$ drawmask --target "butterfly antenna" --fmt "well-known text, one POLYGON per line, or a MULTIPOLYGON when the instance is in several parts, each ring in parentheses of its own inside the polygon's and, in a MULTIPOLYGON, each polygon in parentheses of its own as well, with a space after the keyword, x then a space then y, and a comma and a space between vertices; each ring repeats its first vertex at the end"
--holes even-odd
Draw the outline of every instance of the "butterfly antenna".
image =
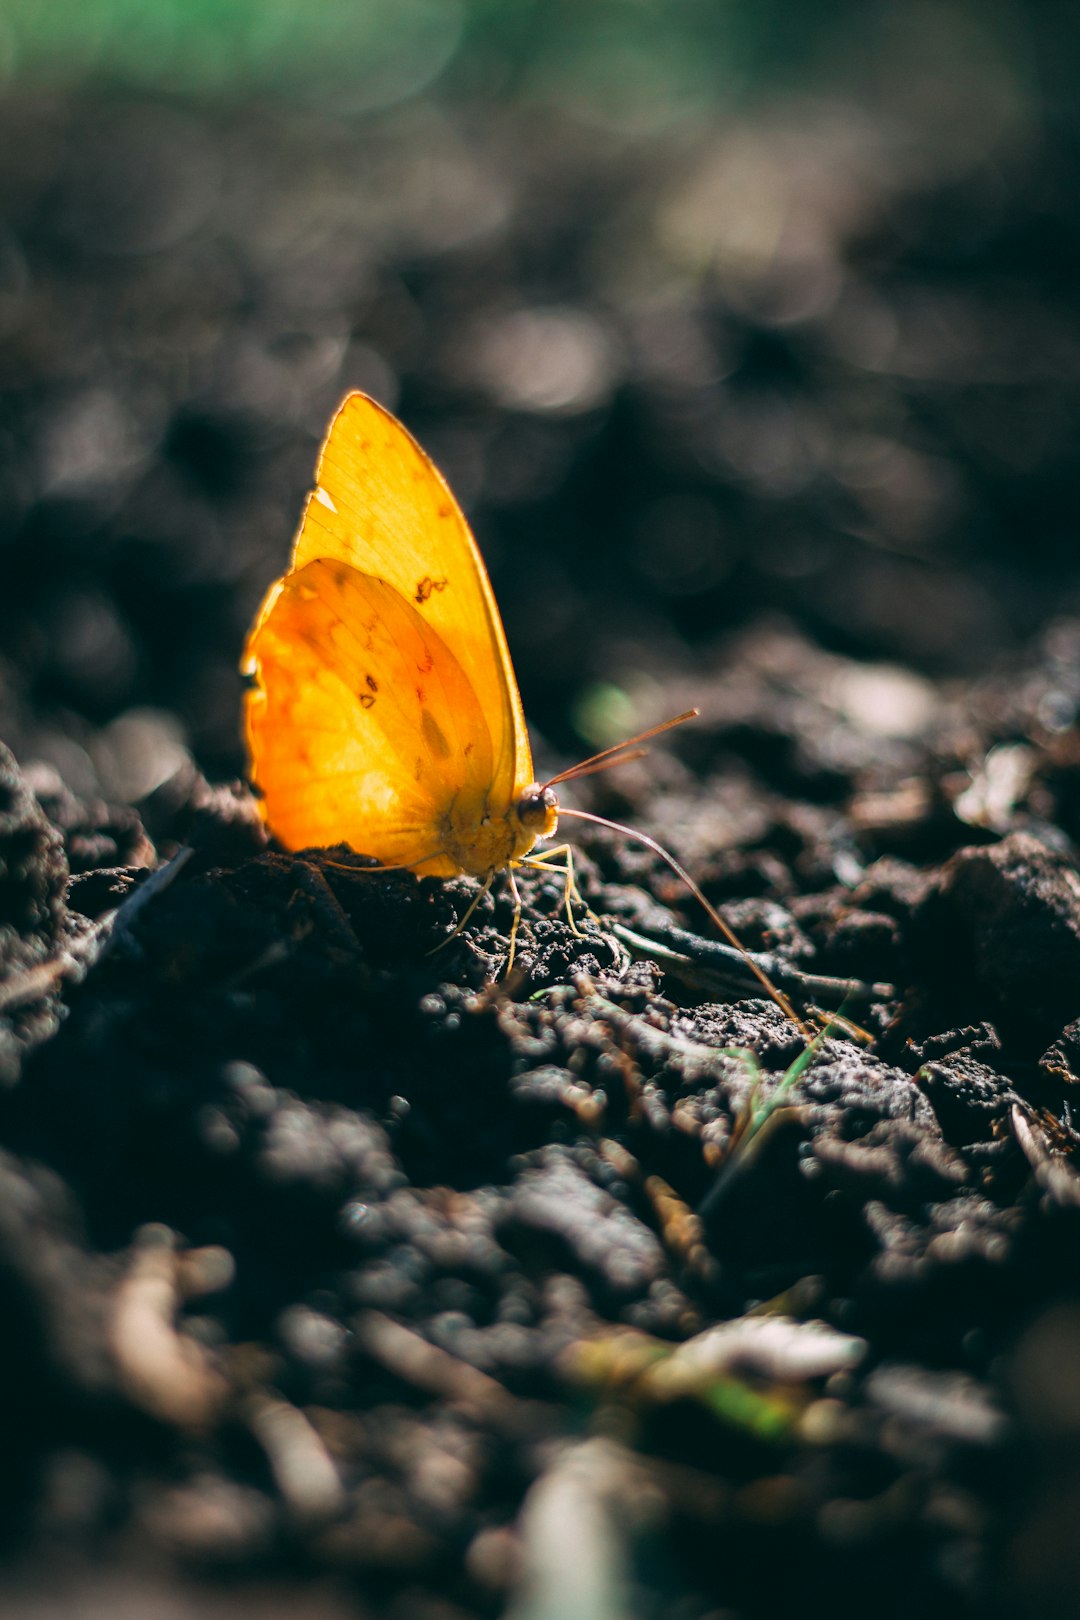
POLYGON ((597 753, 556 775, 540 786, 544 788, 551 788, 567 781, 613 767, 639 757, 644 751, 637 746, 698 716, 701 710, 693 708, 677 716, 597 753))
MULTIPOLYGON (((560 806, 559 818, 569 817, 584 820, 635 839, 661 857, 683 882, 727 940, 743 957, 752 972, 773 1001, 807 1040, 811 1038, 810 1032, 786 996, 771 980, 717 909, 708 899, 690 874, 674 856, 648 834, 589 812, 560 806)), ((682 716, 679 721, 690 717, 682 716)))
MULTIPOLYGON (((615 757, 598 759, 593 762, 586 761, 572 768, 566 773, 553 779, 556 785, 571 777, 575 780, 602 772, 615 766, 624 764, 646 756, 649 751, 645 748, 631 748, 625 744, 627 751, 619 754, 615 757)), ((548 782, 544 787, 552 786, 548 782)))

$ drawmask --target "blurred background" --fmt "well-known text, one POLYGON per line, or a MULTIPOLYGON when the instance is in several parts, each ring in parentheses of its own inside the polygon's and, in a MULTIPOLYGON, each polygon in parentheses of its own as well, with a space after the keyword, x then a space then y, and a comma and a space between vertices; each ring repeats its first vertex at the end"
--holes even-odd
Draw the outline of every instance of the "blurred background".
POLYGON ((855 0, 334 0, 0 0, 0 733, 23 756, 50 760, 74 790, 138 800, 191 757, 213 778, 239 774, 237 658, 252 609, 284 561, 326 420, 346 388, 363 387, 400 413, 451 479, 488 558, 530 719, 555 746, 574 750, 625 733, 658 680, 711 667, 726 634, 760 620, 787 622, 824 647, 937 675, 980 671, 1077 606, 1080 204, 1077 8, 996 0, 896 5, 855 0))

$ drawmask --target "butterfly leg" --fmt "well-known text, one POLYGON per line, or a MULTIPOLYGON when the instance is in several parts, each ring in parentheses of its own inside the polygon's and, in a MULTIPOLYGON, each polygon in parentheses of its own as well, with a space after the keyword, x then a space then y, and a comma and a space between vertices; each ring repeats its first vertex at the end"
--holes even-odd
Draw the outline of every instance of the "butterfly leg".
POLYGON ((594 915, 584 901, 578 889, 574 872, 573 849, 568 843, 534 855, 523 856, 521 864, 542 870, 563 871, 566 883, 564 901, 568 922, 572 932, 580 938, 581 932, 576 923, 573 908, 575 903, 581 906, 590 918, 594 915))
POLYGON ((523 906, 522 897, 515 878, 512 866, 506 868, 508 881, 514 906, 514 914, 510 933, 508 954, 504 977, 508 977, 513 966, 516 948, 516 940, 521 919, 523 906))
POLYGON ((453 942, 462 932, 469 922, 473 914, 491 887, 495 875, 493 871, 487 877, 449 936, 440 942, 426 954, 430 955, 435 954, 453 942))

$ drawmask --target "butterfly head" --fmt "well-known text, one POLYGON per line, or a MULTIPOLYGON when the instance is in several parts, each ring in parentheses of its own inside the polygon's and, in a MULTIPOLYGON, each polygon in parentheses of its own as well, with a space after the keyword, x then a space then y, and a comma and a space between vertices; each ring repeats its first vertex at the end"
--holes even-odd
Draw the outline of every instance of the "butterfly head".
POLYGON ((550 786, 532 783, 517 800, 512 812, 524 834, 529 837, 529 846, 535 840, 552 836, 557 829, 558 798, 550 786))

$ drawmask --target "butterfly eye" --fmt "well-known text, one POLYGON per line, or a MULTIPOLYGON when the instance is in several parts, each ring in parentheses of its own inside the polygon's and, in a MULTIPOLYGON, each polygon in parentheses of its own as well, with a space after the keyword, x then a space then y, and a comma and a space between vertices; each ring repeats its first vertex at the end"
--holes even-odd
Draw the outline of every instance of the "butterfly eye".
POLYGON ((547 828, 558 809, 558 801, 555 793, 550 787, 534 784, 525 791, 518 801, 516 808, 518 818, 524 828, 529 830, 547 828))

